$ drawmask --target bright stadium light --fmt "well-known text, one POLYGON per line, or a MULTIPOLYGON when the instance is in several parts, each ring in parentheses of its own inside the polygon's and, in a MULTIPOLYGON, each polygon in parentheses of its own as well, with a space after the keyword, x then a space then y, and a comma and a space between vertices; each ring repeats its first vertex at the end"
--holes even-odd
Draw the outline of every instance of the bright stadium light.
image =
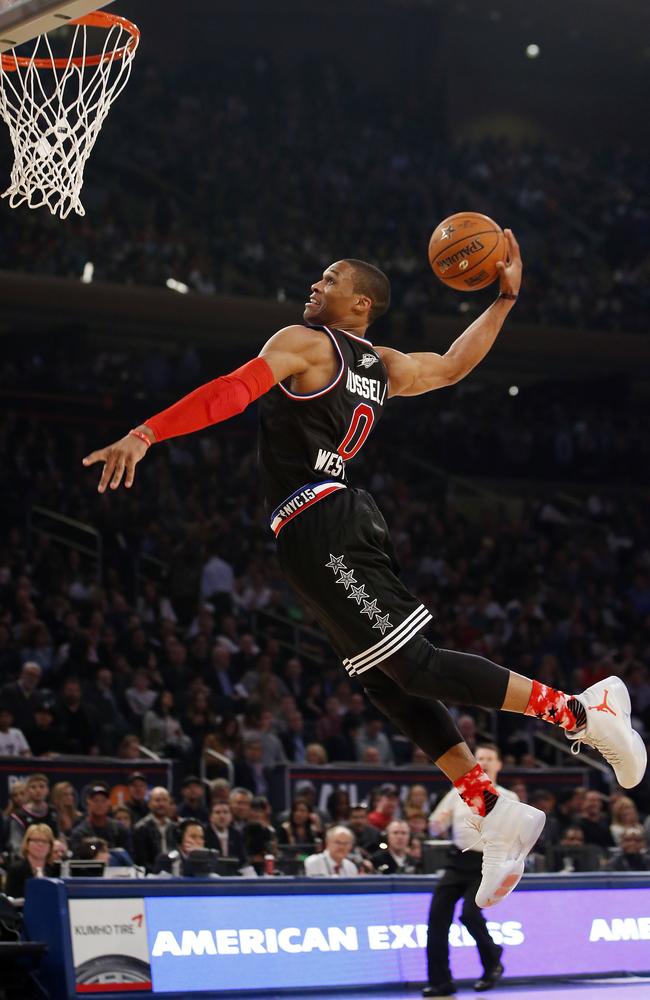
POLYGON ((509 395, 512 397, 518 396, 519 392, 519 387, 516 385, 511 385, 508 390, 509 395))
POLYGON ((82 283, 91 283, 93 279, 94 273, 94 264, 91 262, 86 262, 84 266, 83 271, 81 278, 82 283))
POLYGON ((531 43, 526 46, 526 54, 528 58, 532 59, 537 58, 540 54, 540 49, 539 45, 535 43, 531 43))
POLYGON ((187 294, 189 291, 189 287, 184 283, 172 278, 168 278, 166 282, 166 287, 172 290, 181 294, 187 294))

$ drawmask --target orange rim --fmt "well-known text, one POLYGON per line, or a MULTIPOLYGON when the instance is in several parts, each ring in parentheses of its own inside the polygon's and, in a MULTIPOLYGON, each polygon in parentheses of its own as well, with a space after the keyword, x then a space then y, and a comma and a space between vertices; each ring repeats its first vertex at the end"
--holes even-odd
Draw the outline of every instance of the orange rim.
POLYGON ((10 72, 15 71, 20 67, 26 68, 32 65, 38 69, 50 69, 57 68, 64 69, 71 64, 79 67, 90 66, 97 66, 104 62, 110 62, 121 59, 135 50, 140 40, 140 30, 134 23, 123 17, 102 11, 98 11, 68 22, 69 24, 103 28, 109 30, 113 27, 118 26, 128 32, 131 36, 127 44, 113 51, 97 55, 81 56, 70 58, 41 58, 33 59, 29 57, 2 54, 1 59, 2 70, 10 72))

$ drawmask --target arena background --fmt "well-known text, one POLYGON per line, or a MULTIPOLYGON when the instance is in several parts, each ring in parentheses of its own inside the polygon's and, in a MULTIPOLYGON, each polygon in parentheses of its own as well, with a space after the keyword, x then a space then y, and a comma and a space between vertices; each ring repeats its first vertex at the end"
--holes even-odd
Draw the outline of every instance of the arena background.
MULTIPOLYGON (((299 319, 306 289, 327 263, 345 256, 363 257, 386 269, 394 286, 394 308, 373 329, 374 342, 407 349, 442 351, 493 298, 493 288, 470 296, 446 290, 432 277, 425 254, 429 235, 439 219, 462 208, 485 212, 516 232, 525 262, 522 295, 490 355, 463 383, 429 397, 392 402, 379 430, 351 469, 352 481, 374 492, 394 535, 405 578, 436 616, 431 635, 439 645, 475 651, 570 691, 615 672, 630 686, 637 729, 650 734, 649 398, 650 196, 647 117, 650 82, 650 10, 641 1, 544 4, 392 1, 310 4, 186 0, 185 5, 124 1, 113 8, 139 23, 143 38, 128 88, 111 111, 86 170, 83 219, 0 205, 1 464, 0 706, 15 707, 16 679, 26 661, 42 667, 36 699, 13 720, 33 746, 60 755, 42 764, 53 780, 71 780, 84 810, 84 786, 100 778, 111 785, 114 807, 129 796, 129 772, 145 770, 150 787, 166 770, 150 754, 170 760, 169 781, 176 804, 188 814, 182 783, 191 773, 240 785, 251 778, 242 736, 261 735, 266 793, 277 824, 298 780, 313 780, 318 790, 353 784, 366 799, 386 780, 406 791, 427 765, 404 738, 364 708, 323 638, 280 576, 256 483, 254 407, 229 424, 153 449, 131 491, 101 496, 80 459, 195 386, 248 360, 275 329, 299 319), (159 693, 169 689, 185 740, 156 743, 159 693), (299 710, 299 739, 316 747, 287 773, 295 749, 289 716, 299 710), (46 730, 35 718, 35 702, 50 706, 46 730)), ((545 729, 459 706, 468 738, 495 738, 506 756, 507 783, 532 796, 549 791, 553 822, 533 864, 556 872, 570 766, 584 768, 575 780, 600 794, 601 850, 591 868, 620 870, 617 793, 600 770, 566 755, 545 729)), ((650 783, 633 791, 629 824, 642 826, 644 861, 650 830, 650 783)), ((37 766, 6 756, 0 762, 0 803, 8 802, 11 783, 37 766)), ((590 845, 593 818, 580 792, 569 811, 590 845)), ((3 129, 0 141, 0 188, 8 181, 13 154, 3 129)), ((7 817, 0 845, 9 864, 10 821, 7 817)))

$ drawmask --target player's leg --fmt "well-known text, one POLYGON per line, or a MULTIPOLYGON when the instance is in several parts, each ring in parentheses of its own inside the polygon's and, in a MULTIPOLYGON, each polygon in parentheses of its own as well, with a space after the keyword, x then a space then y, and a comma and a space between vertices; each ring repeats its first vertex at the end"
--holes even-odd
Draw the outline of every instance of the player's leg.
POLYGON ((483 876, 477 896, 477 904, 481 907, 494 905, 511 892, 523 874, 525 858, 539 837, 545 822, 545 813, 529 805, 501 796, 462 739, 451 715, 442 703, 414 696, 406 692, 382 670, 374 668, 364 672, 360 678, 371 701, 429 756, 451 781, 473 814, 469 821, 476 831, 476 839, 483 847, 483 876))
POLYGON ((579 750, 582 741, 598 750, 612 766, 619 784, 629 789, 641 781, 646 769, 647 755, 643 740, 631 727, 629 693, 620 678, 610 677, 594 685, 581 694, 571 695, 520 675, 480 656, 435 647, 418 634, 398 651, 376 665, 405 691, 416 696, 525 714, 560 727, 579 750))

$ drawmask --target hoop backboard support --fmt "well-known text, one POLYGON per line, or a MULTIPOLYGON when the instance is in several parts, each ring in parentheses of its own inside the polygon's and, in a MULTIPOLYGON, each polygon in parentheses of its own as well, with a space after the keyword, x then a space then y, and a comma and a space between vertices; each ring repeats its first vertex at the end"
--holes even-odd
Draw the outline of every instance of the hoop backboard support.
POLYGON ((109 5, 113 0, 0 0, 0 54, 39 35, 44 34, 64 25, 67 21, 77 18, 109 5))

